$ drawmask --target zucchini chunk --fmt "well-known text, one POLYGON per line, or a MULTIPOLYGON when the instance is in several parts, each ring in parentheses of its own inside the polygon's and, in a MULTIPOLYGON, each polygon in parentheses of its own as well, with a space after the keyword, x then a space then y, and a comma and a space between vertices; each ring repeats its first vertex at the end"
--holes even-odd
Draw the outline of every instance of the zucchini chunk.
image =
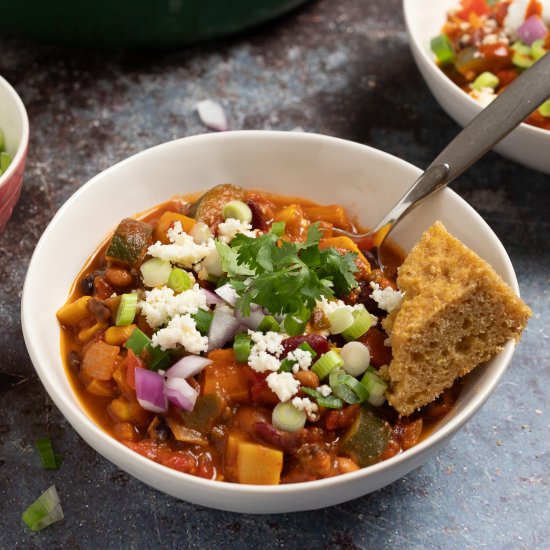
POLYGON ((353 423, 341 440, 339 451, 341 455, 351 458, 361 467, 365 467, 373 464, 379 461, 379 458, 386 448, 389 442, 391 433, 391 428, 388 422, 380 418, 373 412, 368 404, 363 404, 353 423))
POLYGON ((120 223, 116 229, 106 252, 106 260, 120 263, 131 266, 142 260, 151 241, 151 237, 153 230, 153 225, 130 218, 125 218, 120 223))
POLYGON ((231 201, 236 200, 244 200, 246 196, 246 192, 243 188, 230 184, 222 184, 212 188, 202 195, 191 207, 188 213, 189 216, 193 216, 198 221, 206 223, 214 232, 217 228, 218 224, 224 221, 222 210, 224 206, 231 201))

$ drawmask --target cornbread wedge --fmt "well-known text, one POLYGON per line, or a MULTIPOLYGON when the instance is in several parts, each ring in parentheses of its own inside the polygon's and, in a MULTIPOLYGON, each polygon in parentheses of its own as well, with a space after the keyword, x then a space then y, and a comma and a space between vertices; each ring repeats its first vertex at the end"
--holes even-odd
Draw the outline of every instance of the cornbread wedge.
POLYGON ((423 234, 421 239, 413 248, 398 272, 397 284, 405 296, 401 307, 384 321, 384 326, 391 339, 393 359, 384 373, 389 382, 388 401, 404 417, 434 400, 457 379, 492 357, 511 339, 518 341, 532 313, 530 309, 497 274, 491 266, 449 233, 441 222, 437 222, 423 234))

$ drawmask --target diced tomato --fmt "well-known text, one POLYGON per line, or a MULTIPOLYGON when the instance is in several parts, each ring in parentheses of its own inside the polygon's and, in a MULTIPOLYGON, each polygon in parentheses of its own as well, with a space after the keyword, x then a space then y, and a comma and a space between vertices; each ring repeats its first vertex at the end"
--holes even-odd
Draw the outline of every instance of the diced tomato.
POLYGON ((385 346, 384 342, 387 337, 383 332, 372 326, 359 340, 369 348, 372 366, 377 368, 383 365, 387 365, 391 362, 392 356, 391 347, 385 346))
POLYGON ((145 439, 139 442, 127 441, 122 441, 122 443, 134 451, 143 456, 152 460, 156 460, 159 452, 159 447, 157 443, 149 439, 145 439))
POLYGON ((462 10, 457 13, 457 16, 462 19, 467 20, 471 12, 479 16, 482 15, 487 15, 490 11, 489 5, 488 5, 486 0, 461 0, 462 10))
POLYGON ((197 466, 197 460, 191 453, 184 451, 171 451, 163 449, 159 453, 157 459, 158 462, 165 466, 176 470, 182 472, 194 474, 197 466))
POLYGON ((129 349, 127 357, 128 358, 127 371, 127 382, 130 387, 135 390, 135 368, 145 368, 145 364, 140 358, 136 356, 133 350, 129 349))

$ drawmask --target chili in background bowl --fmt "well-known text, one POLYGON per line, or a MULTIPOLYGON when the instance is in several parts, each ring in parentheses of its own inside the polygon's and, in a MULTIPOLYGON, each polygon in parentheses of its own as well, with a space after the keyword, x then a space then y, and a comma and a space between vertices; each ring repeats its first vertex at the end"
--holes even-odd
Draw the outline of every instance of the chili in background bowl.
POLYGON ((4 148, 12 156, 12 161, 6 170, 0 177, 0 231, 3 230, 11 215, 20 195, 28 149, 29 135, 29 122, 24 104, 15 90, 4 78, 0 76, 0 128, 4 136, 4 148))
MULTIPOLYGON (((466 126, 484 107, 465 92, 449 78, 444 73, 436 63, 436 59, 430 48, 430 40, 439 35, 446 21, 448 11, 460 7, 460 0, 441 0, 437 2, 430 0, 403 0, 404 17, 409 37, 410 47, 416 63, 426 83, 439 104, 459 125, 466 126)), ((530 125, 522 123, 494 148, 496 152, 525 166, 550 174, 550 131, 530 125)))
MULTIPOLYGON (((26 345, 36 370, 50 396, 73 427, 95 450, 135 477, 168 494, 194 503, 224 510, 251 513, 271 513, 307 510, 330 506, 367 494, 395 481, 420 465, 446 443, 479 409, 492 392, 510 362, 515 347, 510 342, 500 354, 465 378, 464 385, 452 411, 437 423, 432 433, 414 447, 388 460, 357 471, 318 481, 272 486, 246 485, 207 480, 173 470, 148 460, 124 446, 98 427, 85 413, 66 376, 60 349, 60 329, 55 316, 57 309, 66 301, 73 281, 100 241, 109 235, 121 218, 142 212, 174 195, 203 190, 224 182, 312 199, 327 204, 341 204, 357 217, 361 225, 372 226, 418 176, 419 169, 395 157, 369 147, 334 138, 312 134, 258 131, 241 131, 190 137, 163 144, 133 156, 97 175, 74 194, 56 214, 37 245, 28 270, 22 296, 22 324, 26 345), (48 273, 47 292, 43 273, 48 273)), ((452 190, 446 189, 415 210, 395 231, 395 240, 407 251, 435 220, 441 220, 450 231, 490 263, 509 285, 518 293, 517 281, 510 261, 500 241, 478 214, 452 190)))

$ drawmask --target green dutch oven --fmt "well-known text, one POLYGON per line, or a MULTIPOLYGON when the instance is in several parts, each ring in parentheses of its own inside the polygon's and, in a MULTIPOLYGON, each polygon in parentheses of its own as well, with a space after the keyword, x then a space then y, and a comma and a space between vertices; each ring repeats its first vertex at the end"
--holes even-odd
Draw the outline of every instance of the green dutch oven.
POLYGON ((0 0, 0 32, 43 41, 93 47, 152 47, 183 45, 223 37, 246 29, 280 15, 306 2, 308 0, 15 0, 0 0))

